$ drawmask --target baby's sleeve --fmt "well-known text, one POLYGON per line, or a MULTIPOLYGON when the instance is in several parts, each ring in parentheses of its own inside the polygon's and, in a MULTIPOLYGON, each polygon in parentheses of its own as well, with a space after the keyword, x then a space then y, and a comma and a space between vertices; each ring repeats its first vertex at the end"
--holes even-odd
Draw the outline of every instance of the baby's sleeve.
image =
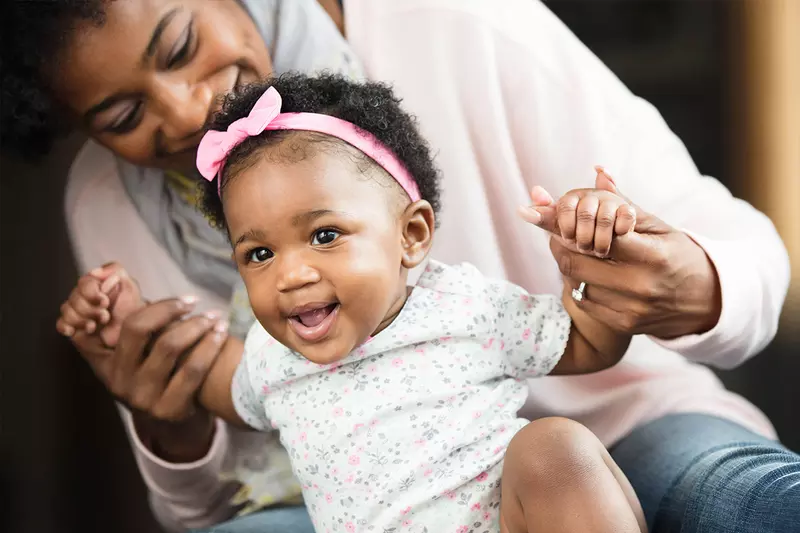
POLYGON ((231 392, 235 410, 242 420, 255 429, 265 431, 272 429, 265 410, 265 382, 252 372, 255 362, 262 356, 261 352, 269 339, 268 334, 257 321, 250 329, 246 337, 243 356, 235 372, 232 383, 231 392))
POLYGON ((495 337, 488 342, 499 343, 499 347, 504 356, 508 375, 519 378, 539 377, 549 374, 557 364, 565 351, 571 328, 571 320, 559 297, 552 295, 532 295, 520 287, 504 281, 490 283, 490 288, 496 309, 495 337))

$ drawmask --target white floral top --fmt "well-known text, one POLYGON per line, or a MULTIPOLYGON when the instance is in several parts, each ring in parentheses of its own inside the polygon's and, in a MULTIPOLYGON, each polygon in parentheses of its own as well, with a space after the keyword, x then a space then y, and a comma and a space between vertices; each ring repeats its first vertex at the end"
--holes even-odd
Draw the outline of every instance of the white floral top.
POLYGON ((500 471, 505 451, 513 435, 527 422, 515 416, 527 397, 526 378, 546 375, 556 366, 567 344, 571 321, 557 296, 533 296, 509 282, 488 280, 469 264, 455 267, 430 262, 394 323, 334 365, 316 365, 273 340, 257 322, 248 334, 244 356, 233 380, 233 399, 239 415, 254 428, 279 430, 318 533, 403 531, 432 533, 499 532, 500 471))

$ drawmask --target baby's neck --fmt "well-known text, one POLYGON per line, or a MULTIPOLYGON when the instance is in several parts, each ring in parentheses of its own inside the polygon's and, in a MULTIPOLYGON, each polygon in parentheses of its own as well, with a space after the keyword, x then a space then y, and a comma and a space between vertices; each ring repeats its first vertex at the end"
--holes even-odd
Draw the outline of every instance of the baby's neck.
POLYGON ((414 288, 413 286, 406 286, 404 291, 400 292, 397 299, 392 304, 384 319, 380 323, 376 329, 369 338, 373 337, 385 329, 397 318, 414 288))

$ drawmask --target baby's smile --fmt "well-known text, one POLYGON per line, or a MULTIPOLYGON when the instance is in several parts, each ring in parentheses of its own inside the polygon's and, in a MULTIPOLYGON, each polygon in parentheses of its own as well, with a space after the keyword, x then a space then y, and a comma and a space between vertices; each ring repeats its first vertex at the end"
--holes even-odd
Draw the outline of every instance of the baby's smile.
POLYGON ((314 343, 325 339, 332 329, 337 317, 340 306, 338 302, 324 303, 326 302, 315 302, 296 307, 290 311, 288 319, 290 325, 293 331, 305 342, 314 343))

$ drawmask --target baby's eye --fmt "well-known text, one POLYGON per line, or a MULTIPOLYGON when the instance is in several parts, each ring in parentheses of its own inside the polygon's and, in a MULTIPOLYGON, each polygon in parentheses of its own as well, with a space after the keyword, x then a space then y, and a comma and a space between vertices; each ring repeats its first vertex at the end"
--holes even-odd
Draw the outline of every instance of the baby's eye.
POLYGON ((264 247, 260 247, 252 250, 248 255, 248 261, 254 263, 260 263, 268 260, 274 256, 272 251, 264 247))
POLYGON ((312 240, 312 245, 324 245, 332 243, 334 240, 340 236, 339 232, 333 230, 327 229, 323 229, 318 231, 314 233, 312 240))

